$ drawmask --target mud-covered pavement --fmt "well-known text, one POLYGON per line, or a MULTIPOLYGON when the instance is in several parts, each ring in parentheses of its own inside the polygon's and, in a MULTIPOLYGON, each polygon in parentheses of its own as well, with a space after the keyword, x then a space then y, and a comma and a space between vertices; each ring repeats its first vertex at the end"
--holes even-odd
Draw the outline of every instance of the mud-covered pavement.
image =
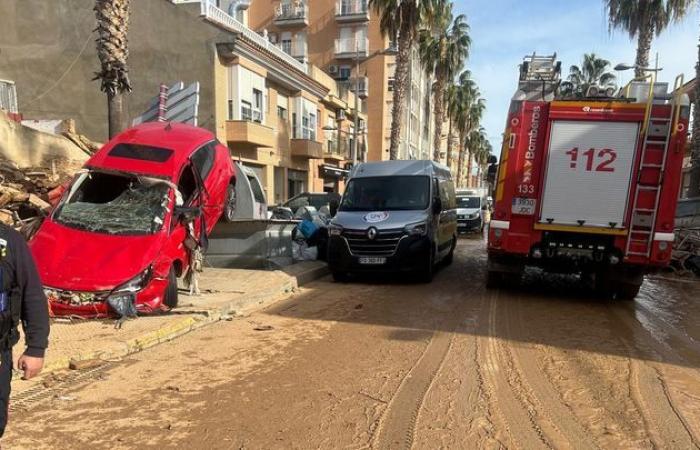
POLYGON ((575 280, 531 275, 519 290, 485 290, 484 283, 485 252, 481 240, 462 239, 453 266, 440 271, 431 285, 414 284, 407 280, 366 280, 349 284, 335 284, 328 280, 318 281, 291 298, 250 316, 220 323, 111 365, 71 387, 52 388, 50 399, 14 413, 4 444, 11 448, 190 448, 194 449, 287 448, 683 448, 700 448, 700 283, 648 279, 637 302, 612 302, 594 298, 590 290, 575 280))

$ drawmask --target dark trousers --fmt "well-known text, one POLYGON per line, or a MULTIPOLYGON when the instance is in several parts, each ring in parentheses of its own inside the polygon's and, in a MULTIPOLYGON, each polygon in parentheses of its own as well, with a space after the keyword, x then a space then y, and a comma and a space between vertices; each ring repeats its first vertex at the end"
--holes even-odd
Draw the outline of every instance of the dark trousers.
POLYGON ((3 436, 6 426, 8 418, 9 398, 11 389, 12 367, 12 353, 9 349, 0 352, 0 437, 3 436))

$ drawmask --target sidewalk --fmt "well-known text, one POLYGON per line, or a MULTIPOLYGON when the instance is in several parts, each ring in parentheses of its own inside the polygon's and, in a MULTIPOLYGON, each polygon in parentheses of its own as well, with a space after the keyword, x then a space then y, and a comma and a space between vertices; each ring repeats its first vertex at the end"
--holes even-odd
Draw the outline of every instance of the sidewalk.
MULTIPOLYGON (((68 369, 71 361, 88 361, 93 360, 106 361, 115 360, 172 339, 231 315, 241 315, 266 306, 286 296, 299 286, 324 276, 329 272, 325 263, 315 261, 298 263, 281 270, 272 271, 232 269, 205 269, 200 278, 201 296, 189 296, 185 290, 180 291, 179 306, 169 314, 154 316, 144 316, 125 322, 121 329, 115 329, 113 320, 100 321, 76 319, 69 323, 60 318, 52 323, 49 348, 47 352, 43 374, 68 369)), ((17 373, 13 380, 13 396, 37 385, 32 381, 22 381, 17 373)), ((22 337, 13 356, 18 357, 24 341, 22 337)))

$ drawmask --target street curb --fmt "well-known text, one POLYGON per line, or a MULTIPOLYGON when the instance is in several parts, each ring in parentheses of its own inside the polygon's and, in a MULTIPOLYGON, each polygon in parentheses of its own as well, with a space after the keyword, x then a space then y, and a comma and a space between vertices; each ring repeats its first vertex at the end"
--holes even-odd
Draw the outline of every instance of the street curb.
POLYGON ((295 275, 287 274, 289 280, 276 287, 254 295, 249 295, 242 299, 237 299, 229 302, 216 309, 192 313, 193 315, 131 339, 116 346, 118 348, 111 350, 102 350, 62 357, 45 366, 42 371, 42 375, 61 370, 67 369, 71 361, 100 360, 107 362, 111 360, 116 360, 172 340, 196 330, 217 322, 232 315, 241 315, 248 314, 265 307, 293 293, 295 289, 327 275, 329 271, 326 265, 314 267, 295 275))

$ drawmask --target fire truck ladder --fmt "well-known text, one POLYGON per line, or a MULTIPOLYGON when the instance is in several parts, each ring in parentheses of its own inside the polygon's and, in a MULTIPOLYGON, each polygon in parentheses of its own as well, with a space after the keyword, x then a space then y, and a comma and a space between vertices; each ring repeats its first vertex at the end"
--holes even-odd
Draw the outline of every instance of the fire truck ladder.
POLYGON ((683 83, 683 76, 678 76, 674 88, 674 95, 666 97, 653 96, 654 77, 651 78, 649 95, 645 119, 642 131, 643 141, 639 168, 633 203, 633 207, 626 249, 626 256, 640 256, 648 258, 651 254, 664 175, 669 147, 677 125, 680 103, 678 94, 683 83), (654 99, 659 100, 670 100, 670 108, 654 108, 654 99), (671 111, 658 116, 654 115, 657 111, 671 111))

